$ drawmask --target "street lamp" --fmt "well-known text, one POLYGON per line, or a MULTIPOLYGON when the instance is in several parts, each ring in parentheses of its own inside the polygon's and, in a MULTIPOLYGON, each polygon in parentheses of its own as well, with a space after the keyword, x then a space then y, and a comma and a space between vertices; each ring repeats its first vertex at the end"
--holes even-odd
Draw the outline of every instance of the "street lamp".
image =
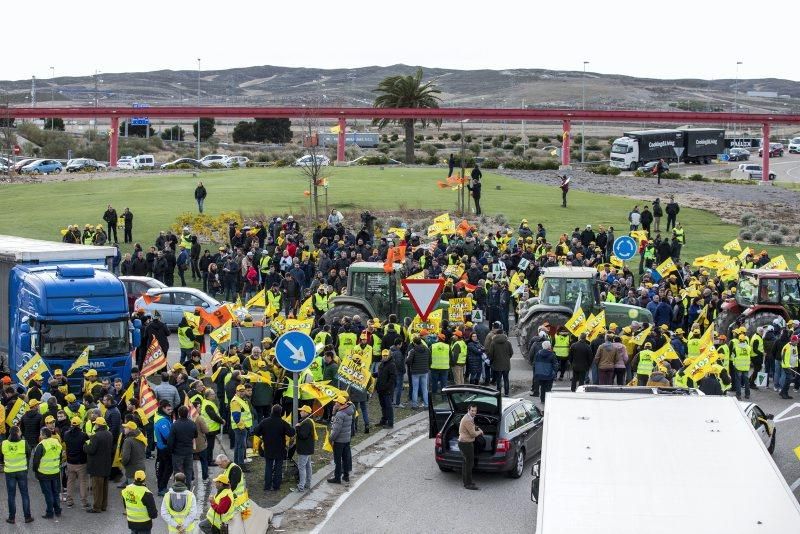
MULTIPOLYGON (((200 139, 201 131, 201 117, 198 117, 197 127, 196 148, 198 161, 201 157, 200 139)), ((198 67, 197 82, 197 102, 198 108, 200 105, 200 87, 201 65, 201 58, 197 58, 198 67)))
MULTIPOLYGON (((734 112, 734 113, 738 113, 738 87, 739 71, 739 67, 744 62, 740 61, 736 61, 736 66, 735 89, 734 112)), ((734 133, 736 129, 736 123, 734 123, 734 133)))
MULTIPOLYGON (((52 66, 50 67, 51 73, 51 107, 55 106, 54 105, 54 67, 52 66)), ((54 131, 54 118, 51 117, 51 131, 54 131)))
MULTIPOLYGON (((587 64, 589 64, 589 61, 583 61, 582 91, 582 110, 586 110, 586 93, 585 89, 586 69, 587 64)), ((581 127, 581 163, 583 163, 585 159, 585 119, 583 119, 581 127)))

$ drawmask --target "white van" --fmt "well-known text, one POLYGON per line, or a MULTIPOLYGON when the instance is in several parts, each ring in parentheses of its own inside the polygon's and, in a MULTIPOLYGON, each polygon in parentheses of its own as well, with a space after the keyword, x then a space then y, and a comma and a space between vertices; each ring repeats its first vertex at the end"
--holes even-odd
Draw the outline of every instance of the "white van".
POLYGON ((790 140, 788 147, 788 152, 791 153, 800 153, 800 137, 795 137, 790 140))
POLYGON ((139 155, 133 158, 132 169, 154 169, 155 165, 155 159, 153 155, 139 155))

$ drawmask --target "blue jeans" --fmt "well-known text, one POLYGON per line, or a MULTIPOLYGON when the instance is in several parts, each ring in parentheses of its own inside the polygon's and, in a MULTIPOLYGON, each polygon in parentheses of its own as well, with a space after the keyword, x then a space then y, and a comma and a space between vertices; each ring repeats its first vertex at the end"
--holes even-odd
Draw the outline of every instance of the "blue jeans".
POLYGON ((733 388, 736 396, 738 399, 741 395, 741 386, 744 385, 745 393, 745 397, 750 398, 749 371, 739 371, 734 369, 732 378, 733 380, 733 388))
POLYGON ((5 473, 6 486, 8 498, 8 519, 14 519, 16 514, 16 491, 18 487, 21 496, 24 515, 26 518, 31 517, 30 504, 30 500, 28 492, 28 482, 27 480, 28 470, 10 473, 5 473))
POLYGON ((418 406, 418 396, 421 390, 422 397, 424 405, 428 406, 428 372, 423 374, 412 374, 412 406, 418 406))
POLYGON ((279 491, 282 480, 283 459, 265 458, 264 491, 272 490, 279 491))
POLYGON ((397 376, 394 394, 394 404, 398 405, 402 403, 402 394, 404 383, 405 374, 398 374, 397 376))
MULTIPOLYGON (((353 403, 356 411, 360 411, 361 417, 364 423, 365 429, 369 427, 368 405, 368 401, 357 401, 353 403)), ((351 431, 354 435, 357 430, 356 417, 352 417, 352 422, 351 431)), ((354 416, 355 416, 356 412, 354 410, 354 416)))
POLYGON ((200 198, 196 199, 198 205, 199 213, 203 213, 204 198, 200 198))
POLYGON ((243 466, 245 457, 248 432, 246 429, 234 429, 234 463, 240 466, 243 466))
POLYGON ((434 369, 430 370, 431 391, 434 393, 438 393, 443 387, 447 386, 448 382, 448 370, 434 369))
POLYGON ((774 372, 774 387, 778 389, 782 388, 782 381, 785 374, 782 367, 780 362, 776 360, 774 367, 775 367, 774 372))
POLYGON ((52 479, 39 480, 41 490, 44 496, 46 505, 46 515, 53 518, 54 512, 59 515, 61 514, 60 495, 60 478, 50 478, 52 479))

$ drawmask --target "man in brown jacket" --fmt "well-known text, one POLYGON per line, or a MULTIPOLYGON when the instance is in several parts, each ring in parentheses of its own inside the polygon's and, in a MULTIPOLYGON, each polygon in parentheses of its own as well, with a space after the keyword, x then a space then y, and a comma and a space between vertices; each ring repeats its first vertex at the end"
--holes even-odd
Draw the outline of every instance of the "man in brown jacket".
POLYGON ((473 404, 469 406, 467 414, 462 417, 459 427, 459 432, 458 445, 463 457, 462 473, 463 483, 465 488, 471 490, 476 490, 480 489, 472 482, 472 472, 475 459, 475 441, 476 437, 483 435, 483 431, 475 426, 474 418, 477 413, 477 406, 473 404))
POLYGON ((599 381, 600 385, 611 385, 613 381, 615 364, 617 359, 617 349, 611 341, 610 336, 605 336, 605 342, 598 347, 594 360, 598 367, 599 375, 599 381))

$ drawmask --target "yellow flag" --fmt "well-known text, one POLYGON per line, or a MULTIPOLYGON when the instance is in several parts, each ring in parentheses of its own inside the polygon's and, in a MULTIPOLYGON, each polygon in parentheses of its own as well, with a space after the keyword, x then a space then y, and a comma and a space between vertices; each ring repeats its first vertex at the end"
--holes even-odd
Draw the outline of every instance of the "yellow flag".
POLYGON ((70 376, 74 371, 81 367, 88 366, 89 364, 89 347, 87 346, 80 355, 70 367, 65 374, 66 376, 70 376))
POLYGON ((731 251, 731 250, 739 252, 743 251, 742 250, 741 246, 738 240, 736 238, 723 245, 723 249, 727 252, 731 251))
POLYGON ((127 401, 133 398, 134 392, 134 384, 132 381, 131 383, 125 391, 122 396, 123 401, 127 401))
POLYGON ((329 432, 326 427, 324 442, 322 447, 324 451, 333 453, 333 446, 330 440, 329 432))
POLYGON ((286 319, 285 324, 284 332, 293 331, 300 331, 310 335, 314 323, 314 319, 313 318, 309 319, 286 319))
POLYGON ((677 271, 677 268, 671 257, 667 259, 658 266, 656 270, 662 278, 667 276, 670 272, 677 271))
POLYGON ((277 315, 273 320, 271 324, 272 329, 278 334, 282 334, 284 332, 286 325, 286 320, 283 316, 277 315))
POLYGON ((418 314, 417 316, 416 314, 409 327, 409 332, 413 333, 417 333, 426 328, 429 332, 438 333, 441 329, 441 325, 443 318, 443 313, 441 308, 430 313, 426 321, 422 321, 418 314))
POLYGON ((269 317, 271 318, 277 316, 280 310, 276 310, 272 304, 273 303, 269 303, 266 307, 264 313, 265 317, 269 317))
POLYGON ((600 333, 606 329, 606 322, 605 311, 603 310, 598 314, 597 314, 592 322, 587 321, 587 330, 590 334, 586 337, 591 341, 597 338, 600 333))
POLYGON ((644 230, 636 230, 630 232, 630 236, 637 240, 639 242, 648 240, 648 235, 646 231, 644 230))
POLYGON ((422 279, 425 272, 421 271, 420 272, 410 275, 405 278, 409 279, 422 279))
POLYGON ((232 321, 230 320, 218 328, 211 332, 210 337, 219 344, 225 343, 230 341, 231 337, 232 327, 232 321))
POLYGON ((700 358, 686 368, 686 375, 696 382, 703 378, 710 372, 712 367, 719 359, 721 355, 712 347, 702 352, 700 358))
POLYGON ((195 331, 199 329, 200 317, 189 312, 183 312, 183 315, 187 322, 191 327, 195 331))
POLYGON ((620 268, 624 268, 624 262, 614 255, 611 255, 609 261, 610 264, 615 267, 620 268))
POLYGON ((266 289, 257 292, 246 304, 246 308, 257 307, 266 307, 266 294, 265 296, 266 289))
POLYGON ((760 268, 766 270, 766 269, 777 270, 789 270, 789 267, 783 255, 780 255, 769 262, 760 268))
POLYGON ((739 255, 737 256, 740 261, 744 262, 745 259, 748 254, 752 254, 754 252, 752 248, 748 247, 745 247, 739 255))
POLYGON ((632 338, 632 342, 637 345, 641 346, 652 331, 652 326, 648 326, 645 330, 641 331, 632 338))
POLYGON ((5 421, 8 427, 18 425, 22 417, 27 410, 28 406, 26 402, 21 399, 17 398, 15 402, 9 410, 8 410, 5 421))
POLYGON ((708 346, 713 346, 714 330, 714 326, 712 323, 705 331, 701 337, 699 343, 699 347, 701 352, 705 350, 708 346))
POLYGON ((578 308, 573 314, 571 318, 567 322, 565 325, 565 328, 576 337, 580 336, 587 328, 587 322, 585 314, 582 308, 578 308))
POLYGON ((399 235, 405 236, 405 234, 407 230, 403 228, 395 227, 390 227, 387 232, 388 233, 393 233, 396 235, 401 236, 399 235))
POLYGON ((433 219, 433 223, 440 224, 449 222, 451 219, 449 213, 445 213, 433 219))
POLYGON ((299 309, 297 319, 306 319, 314 316, 314 311, 312 303, 312 298, 310 295, 302 304, 299 309))
POLYGON ((317 382, 313 382, 311 383, 304 383, 300 384, 300 390, 310 395, 323 406, 327 404, 339 396, 345 396, 346 392, 338 388, 331 386, 326 382, 325 383, 317 382))
POLYGON ((48 372, 49 370, 44 360, 38 353, 34 353, 34 354, 17 373, 18 378, 20 383, 27 386, 29 381, 34 375, 48 372))

